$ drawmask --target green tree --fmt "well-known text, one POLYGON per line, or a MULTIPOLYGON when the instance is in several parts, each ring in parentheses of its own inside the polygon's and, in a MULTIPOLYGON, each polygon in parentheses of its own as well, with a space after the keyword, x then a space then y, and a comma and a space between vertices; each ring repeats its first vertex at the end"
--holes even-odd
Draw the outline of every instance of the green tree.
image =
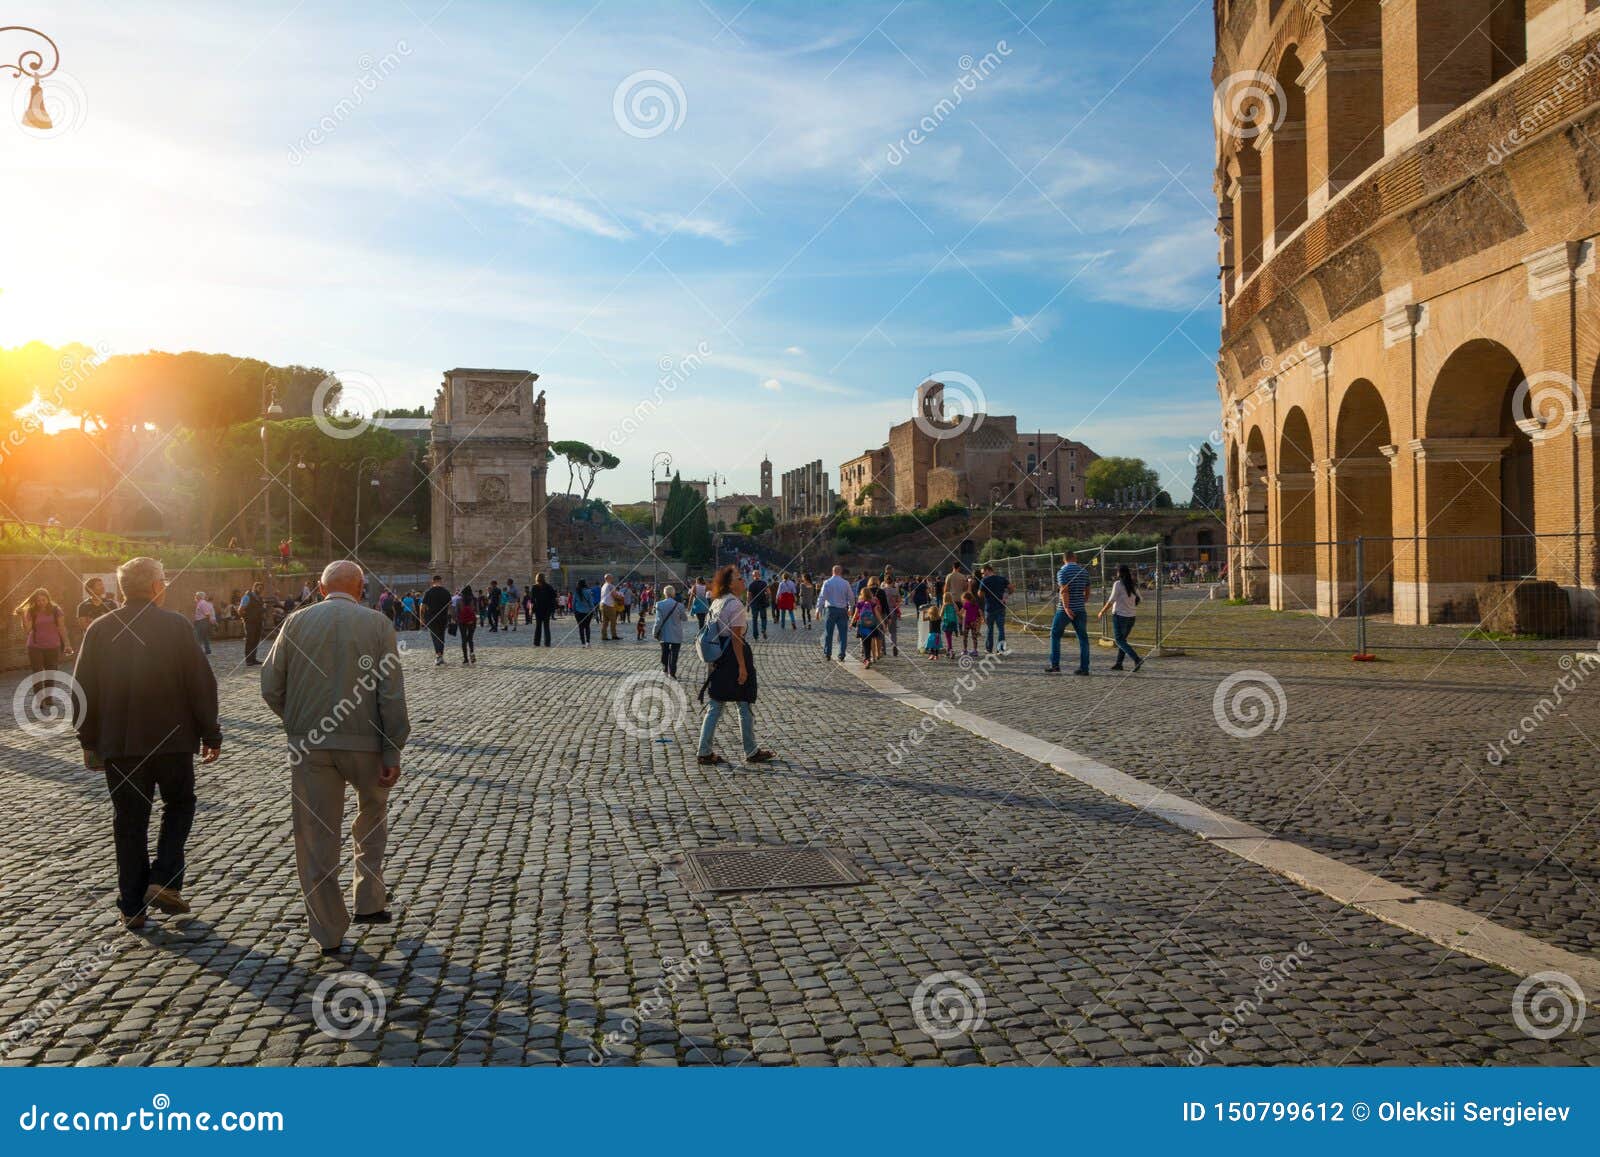
POLYGON ((690 497, 690 504, 685 521, 684 541, 679 554, 687 566, 706 567, 713 561, 714 547, 709 524, 707 503, 704 497, 692 489, 685 487, 690 497))
POLYGON ((735 526, 742 533, 755 536, 776 526, 776 517, 772 510, 765 506, 747 505, 740 508, 735 526))
POLYGON ((1223 505, 1223 492, 1220 478, 1215 468, 1219 456, 1208 440, 1202 444, 1196 458, 1196 472, 1192 489, 1191 508, 1216 512, 1221 510, 1223 505))
POLYGON ((1098 459, 1088 467, 1085 477, 1085 489, 1088 497, 1097 501, 1112 501, 1118 493, 1134 488, 1146 488, 1152 497, 1159 491, 1159 475, 1141 459, 1129 457, 1105 457, 1098 459))

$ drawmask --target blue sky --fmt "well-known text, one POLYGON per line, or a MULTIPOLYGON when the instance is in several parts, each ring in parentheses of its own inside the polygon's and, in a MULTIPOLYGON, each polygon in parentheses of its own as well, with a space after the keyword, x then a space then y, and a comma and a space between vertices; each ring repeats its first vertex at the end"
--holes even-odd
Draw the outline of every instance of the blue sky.
POLYGON ((43 141, 0 125, 0 203, 9 236, 0 269, 0 343, 73 339, 121 351, 157 348, 225 351, 369 374, 391 405, 430 403, 442 369, 457 365, 534 369, 543 376, 553 436, 614 443, 624 463, 596 492, 619 502, 645 498, 650 456, 666 449, 687 477, 720 469, 735 489, 753 489, 764 452, 780 471, 820 456, 831 473, 909 414, 913 388, 929 373, 966 374, 993 412, 1153 462, 1180 497, 1193 476, 1187 452, 1217 424, 1214 373, 1217 325, 1210 91, 1211 9, 1206 1, 807 4, 655 3, 173 3, 55 1, 11 5, 7 22, 41 25, 62 45, 63 130, 43 141), (710 356, 639 423, 625 421, 655 391, 661 365, 700 349, 710 356))

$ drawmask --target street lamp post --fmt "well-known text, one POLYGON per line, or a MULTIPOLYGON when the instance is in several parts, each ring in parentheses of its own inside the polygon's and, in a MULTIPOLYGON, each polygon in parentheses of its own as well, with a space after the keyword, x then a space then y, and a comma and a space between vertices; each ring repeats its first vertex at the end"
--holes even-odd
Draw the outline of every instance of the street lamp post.
POLYGON ((713 471, 710 476, 709 481, 712 491, 712 502, 709 520, 715 524, 713 531, 713 571, 721 566, 721 533, 720 524, 717 520, 718 513, 718 486, 726 483, 726 476, 713 471))
MULTIPOLYGON (((376 467, 381 464, 377 458, 370 456, 361 458, 356 469, 355 507, 355 520, 354 543, 352 549, 352 555, 359 555, 361 536, 361 507, 362 493, 361 478, 362 470, 369 461, 376 467)), ((376 488, 381 484, 375 473, 370 484, 376 488)))
POLYGON ((31 76, 33 80, 28 106, 22 117, 22 123, 29 128, 48 130, 54 127, 47 110, 40 81, 55 72, 59 64, 59 49, 53 40, 43 32, 28 26, 2 26, 0 33, 18 32, 37 37, 48 45, 51 54, 50 67, 44 68, 45 58, 42 52, 35 48, 24 49, 17 59, 17 64, 0 64, 0 73, 9 73, 14 77, 31 76))
POLYGON ((652 566, 652 588, 657 585, 656 565, 659 543, 657 505, 656 473, 658 465, 669 478, 672 466, 672 458, 668 452, 660 451, 653 456, 651 464, 651 510, 652 520, 650 532, 650 546, 652 566))
POLYGON ((263 372, 261 386, 261 406, 263 421, 260 430, 264 488, 263 486, 264 549, 270 565, 273 547, 271 540, 271 516, 270 493, 273 479, 270 469, 268 455, 268 420, 281 415, 283 410, 276 400, 275 388, 269 396, 268 387, 273 367, 267 367, 263 372))

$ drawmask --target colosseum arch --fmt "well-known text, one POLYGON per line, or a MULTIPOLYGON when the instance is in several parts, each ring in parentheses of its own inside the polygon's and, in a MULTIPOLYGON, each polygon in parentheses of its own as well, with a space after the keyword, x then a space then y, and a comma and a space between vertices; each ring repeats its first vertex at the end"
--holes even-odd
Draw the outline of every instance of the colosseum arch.
POLYGON ((1316 491, 1313 464, 1316 460, 1310 425, 1304 410, 1296 405, 1285 414, 1278 443, 1276 471, 1272 479, 1274 560, 1270 600, 1274 609, 1313 610, 1316 604, 1316 491))
POLYGON ((1238 469, 1240 480, 1235 507, 1240 512, 1239 541, 1242 549, 1237 552, 1237 565, 1230 568, 1234 573, 1231 588, 1234 597, 1243 597, 1255 602, 1267 602, 1269 595, 1269 561, 1267 557, 1268 529, 1268 463, 1265 437, 1259 425, 1249 429, 1238 469))
POLYGON ((1307 64, 1305 78, 1309 104, 1313 106, 1308 116, 1309 209, 1313 215, 1319 214, 1329 199, 1384 157, 1384 84, 1381 46, 1382 0, 1339 0, 1324 21, 1325 50, 1307 64))
POLYGON ((1263 200, 1266 216, 1262 225, 1269 252, 1277 249, 1307 220, 1306 99, 1299 77, 1304 70, 1297 47, 1291 46, 1284 50, 1274 74, 1276 84, 1281 93, 1282 108, 1275 110, 1275 127, 1269 127, 1255 140, 1261 154, 1263 200))
POLYGON ((1493 339, 1475 338, 1458 347, 1442 365, 1429 396, 1418 460, 1419 511, 1426 540, 1413 577, 1418 607, 1427 611, 1427 622, 1471 617, 1475 609, 1475 586, 1480 582, 1535 573, 1537 566, 1534 550, 1535 502, 1532 438, 1515 421, 1513 397, 1526 376, 1515 354, 1493 339))
POLYGON ((1335 569, 1333 597, 1323 604, 1337 614, 1353 614, 1357 593, 1361 593, 1363 609, 1369 612, 1392 609, 1394 544, 1391 430, 1387 406, 1373 382, 1360 378, 1345 390, 1338 407, 1330 472, 1333 500, 1331 536, 1337 544, 1333 551, 1335 569))

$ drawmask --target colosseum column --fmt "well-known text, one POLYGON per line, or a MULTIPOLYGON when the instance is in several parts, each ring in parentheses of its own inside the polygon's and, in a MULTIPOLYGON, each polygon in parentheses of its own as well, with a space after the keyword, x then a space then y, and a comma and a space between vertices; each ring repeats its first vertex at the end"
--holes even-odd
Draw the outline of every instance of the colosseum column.
POLYGON ((1487 31, 1499 0, 1384 0, 1382 26, 1385 154, 1405 148, 1423 131, 1488 86, 1495 76, 1494 48, 1487 31))
POLYGON ((1264 210, 1262 260, 1267 260, 1306 219, 1307 195, 1306 128, 1304 120, 1288 120, 1275 128, 1268 126, 1255 141, 1261 160, 1261 199, 1264 210))
POLYGON ((1445 437, 1414 439, 1410 446, 1416 465, 1418 507, 1424 513, 1426 532, 1420 543, 1419 568, 1422 580, 1415 596, 1422 623, 1470 621, 1474 613, 1477 584, 1502 571, 1500 496, 1502 459, 1511 442, 1505 437, 1445 437))
POLYGON ((1266 544, 1269 540, 1269 515, 1267 457, 1264 450, 1247 450, 1244 459, 1245 484, 1240 493, 1238 505, 1242 515, 1243 531, 1242 570, 1239 595, 1259 603, 1267 603, 1270 593, 1270 572, 1266 544))
MULTIPOLYGON (((1527 398, 1518 400, 1517 424, 1531 439, 1533 455, 1535 556, 1538 576, 1561 584, 1576 596, 1574 606, 1586 621, 1593 615, 1592 567, 1584 557, 1593 553, 1592 544, 1584 542, 1584 485, 1593 476, 1582 461, 1584 446, 1577 429, 1588 413, 1585 385, 1580 381, 1576 318, 1588 299, 1587 283, 1594 263, 1592 243, 1565 242, 1524 257, 1528 278, 1528 296, 1539 341, 1538 366, 1522 368, 1527 376, 1527 398)), ((1593 503, 1586 505, 1592 519, 1593 503)))
POLYGON ((1393 522, 1393 607, 1396 624, 1417 624, 1429 621, 1425 616, 1426 576, 1420 538, 1425 522, 1420 491, 1421 464, 1414 452, 1421 430, 1415 404, 1417 395, 1416 336, 1429 324, 1427 307, 1413 302, 1410 285, 1391 290, 1386 296, 1386 309, 1383 315, 1384 381, 1395 396, 1408 397, 1412 402, 1393 418, 1391 447, 1382 451, 1390 460, 1393 522))
POLYGON ((1573 27, 1583 20, 1587 11, 1586 0, 1526 0, 1526 18, 1527 58, 1532 60, 1570 42, 1573 27))

